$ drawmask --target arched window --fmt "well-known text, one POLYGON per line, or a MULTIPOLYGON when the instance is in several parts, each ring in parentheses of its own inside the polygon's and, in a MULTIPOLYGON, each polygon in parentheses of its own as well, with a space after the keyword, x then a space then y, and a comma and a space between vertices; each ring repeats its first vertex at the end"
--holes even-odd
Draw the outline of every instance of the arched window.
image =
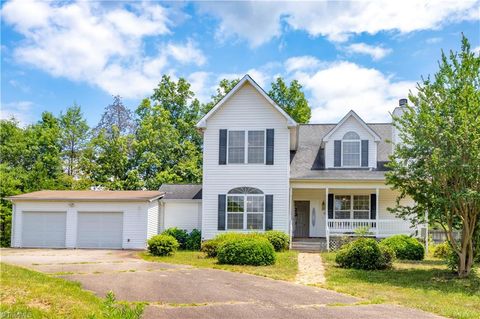
POLYGON ((238 187, 229 191, 228 194, 262 194, 264 193, 260 190, 256 188, 248 187, 238 187))
POLYGON ((226 216, 227 220, 226 224, 228 230, 264 230, 265 201, 265 197, 262 191, 256 188, 248 187, 238 187, 228 191, 227 198, 226 216))
POLYGON ((352 131, 347 132, 343 137, 343 140, 359 140, 360 138, 358 134, 352 131))
POLYGON ((347 167, 359 167, 361 163, 361 145, 360 136, 356 132, 350 131, 343 136, 342 143, 342 166, 347 167))

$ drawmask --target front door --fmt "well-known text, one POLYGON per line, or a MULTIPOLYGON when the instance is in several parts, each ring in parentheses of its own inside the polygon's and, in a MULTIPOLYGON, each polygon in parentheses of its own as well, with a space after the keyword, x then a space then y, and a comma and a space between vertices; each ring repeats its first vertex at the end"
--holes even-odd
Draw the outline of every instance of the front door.
POLYGON ((309 237, 309 223, 310 201, 295 201, 294 226, 295 224, 294 231, 294 237, 309 237))

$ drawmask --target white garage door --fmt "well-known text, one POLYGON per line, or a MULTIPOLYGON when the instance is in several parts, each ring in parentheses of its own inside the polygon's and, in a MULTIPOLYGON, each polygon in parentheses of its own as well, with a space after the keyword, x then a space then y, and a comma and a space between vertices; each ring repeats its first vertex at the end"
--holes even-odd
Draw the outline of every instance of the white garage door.
POLYGON ((82 248, 122 248, 123 218, 123 214, 120 212, 79 212, 78 215, 77 242, 77 247, 82 248))
POLYGON ((22 247, 39 247, 60 248, 65 247, 66 227, 66 212, 22 212, 22 247))

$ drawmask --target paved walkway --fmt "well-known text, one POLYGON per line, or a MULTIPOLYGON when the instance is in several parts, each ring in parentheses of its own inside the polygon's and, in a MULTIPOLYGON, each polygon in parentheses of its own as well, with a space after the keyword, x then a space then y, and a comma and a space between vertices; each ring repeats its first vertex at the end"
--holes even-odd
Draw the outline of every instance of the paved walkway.
POLYGON ((323 263, 320 254, 316 253, 299 253, 298 258, 298 266, 299 270, 296 278, 296 282, 302 284, 307 285, 321 283, 325 283, 324 268, 323 263))
POLYGON ((312 318, 365 319, 377 318, 416 319, 437 319, 441 317, 417 310, 389 304, 373 305, 358 305, 359 299, 329 290, 250 275, 219 270, 194 268, 190 266, 149 262, 136 258, 136 252, 116 250, 75 250, 19 249, 0 249, 2 262, 19 265, 80 282, 83 288, 92 291, 102 297, 111 289, 119 300, 150 302, 142 318, 173 318, 246 319, 283 318, 308 319, 312 318))

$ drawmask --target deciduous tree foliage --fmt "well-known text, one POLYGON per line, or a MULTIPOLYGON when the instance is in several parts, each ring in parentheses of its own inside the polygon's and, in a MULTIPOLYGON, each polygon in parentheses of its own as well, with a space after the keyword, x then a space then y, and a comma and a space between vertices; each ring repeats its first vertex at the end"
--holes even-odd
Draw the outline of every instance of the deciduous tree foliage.
MULTIPOLYGON (((202 137, 195 127, 196 122, 227 94, 240 80, 221 80, 219 86, 211 102, 201 106, 191 90, 190 84, 182 77, 176 81, 164 75, 150 98, 144 99, 133 114, 123 104, 119 96, 114 96, 113 103, 107 106, 98 125, 91 131, 82 113, 80 106, 75 104, 60 114, 58 118, 48 112, 42 113, 42 119, 37 123, 23 128, 14 120, 0 120, 0 244, 5 247, 10 244, 11 205, 4 197, 44 189, 88 189, 93 186, 114 190, 143 189, 156 190, 163 183, 200 183, 202 176, 202 137)), ((302 100, 301 87, 294 83, 287 88, 282 79, 277 81, 277 85, 272 90, 280 105, 297 120, 305 106, 302 100)), ((303 114, 300 122, 309 120, 303 114)))
POLYGON ((300 83, 296 80, 291 81, 289 87, 281 77, 278 77, 271 85, 271 89, 268 94, 277 104, 298 123, 303 124, 308 123, 311 117, 311 110, 307 100, 302 90, 300 83))
POLYGON ((74 178, 79 178, 80 173, 78 169, 78 165, 82 152, 86 146, 89 131, 89 127, 86 120, 84 118, 80 106, 75 104, 68 108, 65 114, 61 113, 60 116, 60 124, 62 136, 61 140, 62 146, 62 156, 65 162, 66 170, 68 175, 74 178))
POLYGON ((458 275, 464 277, 470 273, 475 257, 479 250, 480 218, 480 57, 471 52, 467 38, 463 37, 460 53, 451 52, 448 56, 442 52, 439 69, 432 79, 424 79, 417 87, 418 93, 409 97, 411 102, 405 109, 403 116, 395 118, 395 124, 401 131, 400 136, 404 143, 395 145, 395 149, 389 165, 391 172, 387 173, 387 182, 401 192, 401 197, 410 196, 417 202, 414 207, 397 206, 395 211, 401 215, 418 214, 420 220, 424 220, 427 211, 429 224, 440 224, 444 229, 450 243, 459 258, 458 275), (461 229, 461 240, 457 243, 451 234, 454 229, 461 229))

